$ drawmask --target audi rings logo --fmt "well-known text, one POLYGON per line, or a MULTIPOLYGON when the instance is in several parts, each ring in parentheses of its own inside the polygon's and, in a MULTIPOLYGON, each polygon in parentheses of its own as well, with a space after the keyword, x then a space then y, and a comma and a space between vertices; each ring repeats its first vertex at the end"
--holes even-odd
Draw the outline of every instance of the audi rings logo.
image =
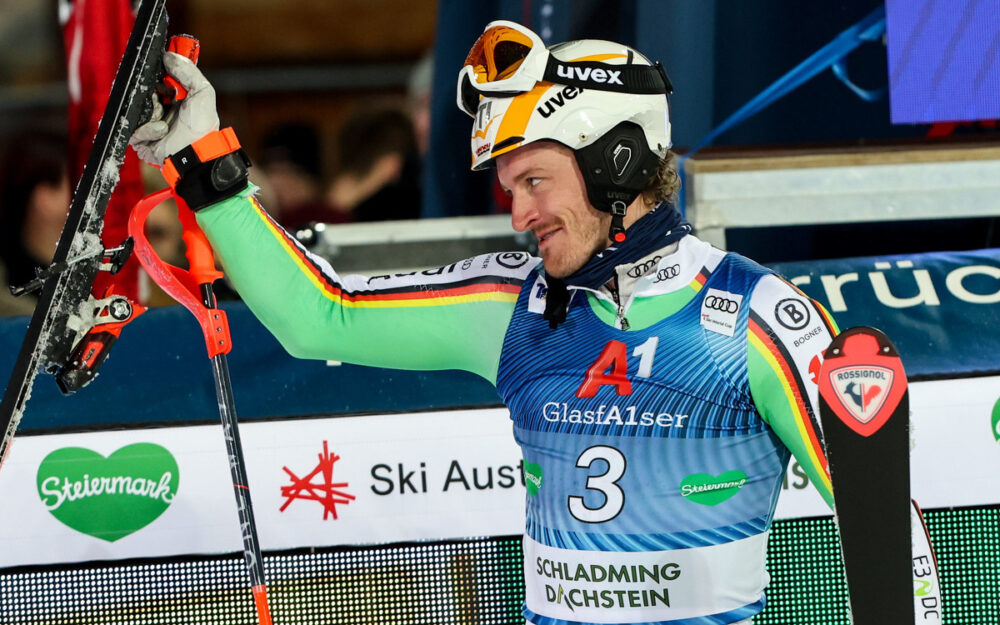
POLYGON ((675 278, 680 274, 680 269, 679 265, 675 264, 670 266, 659 269, 652 280, 654 284, 675 278))
POLYGON ((627 270, 626 275, 632 278, 637 278, 645 274, 659 262, 661 258, 659 255, 653 258, 643 262, 638 263, 627 270))
POLYGON ((514 269, 518 268, 526 264, 529 259, 529 254, 518 252, 505 252, 496 255, 496 262, 500 265, 507 268, 514 269))
POLYGON ((733 300, 712 295, 708 295, 704 300, 703 304, 705 308, 728 313, 736 313, 739 309, 739 303, 733 300))

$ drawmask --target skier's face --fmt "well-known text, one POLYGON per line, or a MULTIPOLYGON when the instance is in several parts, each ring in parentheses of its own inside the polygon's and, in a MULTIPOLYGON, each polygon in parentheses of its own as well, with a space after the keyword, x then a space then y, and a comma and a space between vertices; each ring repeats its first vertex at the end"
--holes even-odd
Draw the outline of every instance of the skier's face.
POLYGON ((588 201, 584 180, 571 150, 560 144, 547 141, 539 141, 499 156, 496 161, 498 178, 501 185, 512 198, 512 226, 517 231, 530 231, 536 236, 546 272, 553 277, 564 278, 581 268, 589 259, 609 245, 608 232, 610 224, 610 215, 597 210, 588 201))

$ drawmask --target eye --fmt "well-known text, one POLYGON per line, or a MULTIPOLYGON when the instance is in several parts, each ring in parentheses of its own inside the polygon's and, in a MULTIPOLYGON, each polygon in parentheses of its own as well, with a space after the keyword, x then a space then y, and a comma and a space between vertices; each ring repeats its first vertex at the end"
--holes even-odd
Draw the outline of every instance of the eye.
POLYGON ((526 179, 529 186, 534 187, 538 185, 542 180, 542 178, 536 177, 530 177, 526 179))

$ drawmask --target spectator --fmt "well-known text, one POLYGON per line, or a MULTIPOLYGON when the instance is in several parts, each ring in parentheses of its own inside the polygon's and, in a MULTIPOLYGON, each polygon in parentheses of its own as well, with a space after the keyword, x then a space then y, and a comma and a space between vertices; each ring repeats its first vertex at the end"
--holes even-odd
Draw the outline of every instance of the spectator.
POLYGON ((20 286, 35 278, 35 268, 50 265, 66 218, 71 198, 71 192, 66 163, 67 139, 65 133, 48 130, 30 129, 13 136, 7 144, 0 160, 0 274, 5 273, 3 293, 0 297, 0 315, 29 314, 36 300, 27 294, 17 299, 9 297, 8 285, 20 286))
POLYGON ((359 108, 345 122, 337 138, 338 172, 326 193, 327 202, 340 212, 351 212, 353 220, 361 222, 419 218, 421 201, 420 182, 420 159, 412 122, 405 111, 389 106, 359 108))
POLYGON ((310 221, 333 223, 348 220, 342 216, 333 214, 323 201, 322 192, 323 185, 320 140, 316 129, 307 124, 294 123, 277 126, 264 139, 259 168, 264 170, 267 190, 277 208, 276 217, 288 226, 298 226, 310 221))
POLYGON ((413 127, 417 150, 422 159, 426 156, 429 144, 431 117, 430 107, 432 96, 433 72, 433 55, 429 53, 419 61, 410 75, 408 84, 407 103, 413 127))

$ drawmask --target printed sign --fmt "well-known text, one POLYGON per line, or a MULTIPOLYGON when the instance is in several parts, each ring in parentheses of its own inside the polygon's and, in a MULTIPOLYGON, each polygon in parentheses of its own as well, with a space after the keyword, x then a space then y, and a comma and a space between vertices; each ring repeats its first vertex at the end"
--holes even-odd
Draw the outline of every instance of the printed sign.
MULTIPOLYGON (((241 432, 261 545, 267 550, 521 534, 526 497, 544 495, 547 478, 538 464, 525 463, 511 433, 509 416, 505 408, 245 423, 241 432)), ((218 425, 18 437, 0 474, 0 567, 110 559, 241 552, 242 546, 224 442, 218 425)), ((1000 377, 918 382, 910 386, 913 438, 911 473, 913 497, 926 508, 1000 504, 1000 460, 995 435, 988 432, 1000 377)), ((746 489, 736 469, 688 475, 678 486, 686 506, 712 506, 739 496, 746 489)), ((831 512, 800 467, 791 464, 777 505, 776 518, 828 516, 831 512)))
POLYGON ((858 434, 865 437, 871 436, 882 427, 900 404, 906 391, 906 378, 897 352, 883 333, 870 328, 851 328, 838 336, 826 351, 820 374, 819 392, 840 420, 858 434))
POLYGON ((167 449, 152 443, 136 443, 121 448, 106 457, 92 450, 80 447, 60 448, 47 455, 40 464, 37 474, 38 493, 45 508, 60 522, 77 531, 110 542, 116 541, 145 527, 161 516, 177 495, 179 473, 176 461, 167 449))

